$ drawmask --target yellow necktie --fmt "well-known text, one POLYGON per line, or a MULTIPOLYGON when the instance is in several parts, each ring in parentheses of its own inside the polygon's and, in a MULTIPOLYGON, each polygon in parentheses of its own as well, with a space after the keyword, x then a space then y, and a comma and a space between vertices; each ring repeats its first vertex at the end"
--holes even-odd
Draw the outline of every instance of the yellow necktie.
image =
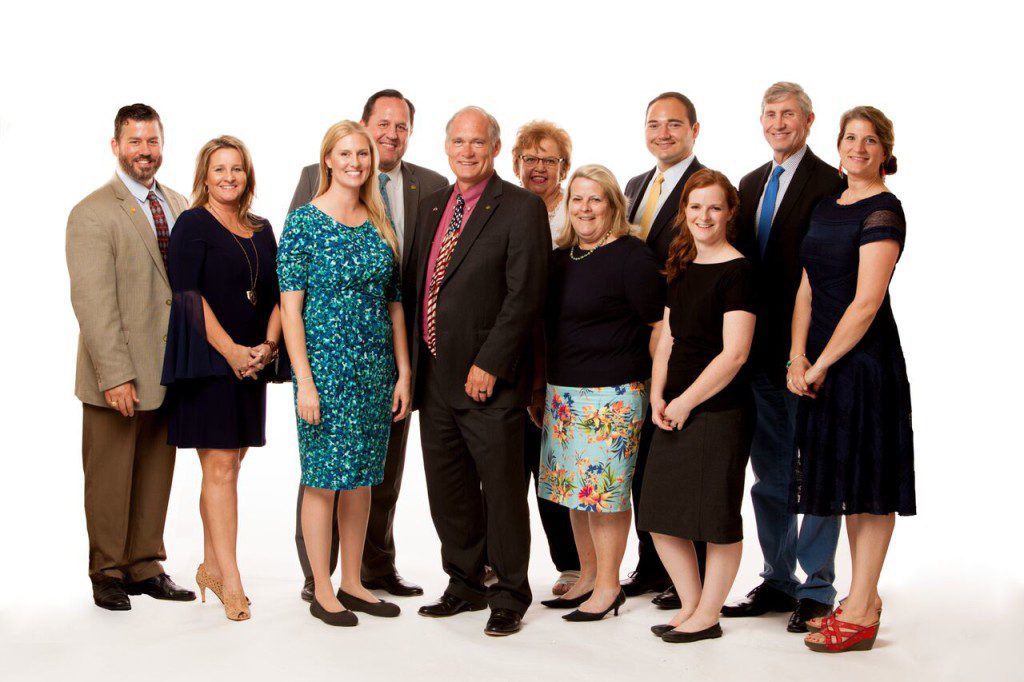
POLYGON ((659 173, 654 180, 640 221, 641 229, 641 238, 646 239, 655 216, 657 204, 660 197, 662 185, 664 178, 663 174, 659 173))

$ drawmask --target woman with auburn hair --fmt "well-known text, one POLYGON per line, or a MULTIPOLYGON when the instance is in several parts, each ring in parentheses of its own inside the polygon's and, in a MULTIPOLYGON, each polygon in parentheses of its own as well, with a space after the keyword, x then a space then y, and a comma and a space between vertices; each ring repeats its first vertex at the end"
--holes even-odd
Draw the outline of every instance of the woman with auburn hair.
POLYGON ((410 368, 399 288, 398 248, 394 230, 387 218, 376 175, 379 153, 363 125, 344 120, 329 128, 321 145, 319 194, 287 216, 278 259, 284 337, 292 360, 303 487, 301 523, 316 588, 309 612, 329 625, 352 626, 358 622, 353 610, 384 617, 398 616, 399 606, 378 599, 360 584, 360 569, 371 499, 371 486, 381 483, 391 422, 407 418, 411 405, 410 368), (336 506, 340 544, 342 585, 335 595, 330 576, 331 526, 336 506))
POLYGON ((751 265, 733 245, 739 193, 722 173, 704 168, 692 175, 683 188, 676 225, 679 232, 671 244, 667 268, 669 287, 662 332, 655 355, 651 392, 652 419, 657 427, 644 476, 639 527, 649 532, 683 605, 669 623, 651 627, 665 642, 686 643, 722 636, 718 618, 738 570, 742 551, 742 502, 745 470, 753 434, 755 414, 753 399, 742 370, 750 350, 755 323, 753 271, 751 265), (707 562, 702 586, 693 541, 707 542, 707 562))
POLYGON ((265 445, 266 382, 287 377, 287 363, 278 358, 281 325, 275 261, 277 246, 269 222, 250 213, 256 184, 251 156, 239 139, 224 135, 205 143, 198 156, 195 170, 192 207, 179 216, 168 244, 168 273, 173 292, 162 379, 168 388, 166 403, 169 414, 169 445, 197 449, 203 474, 200 501, 204 540, 204 558, 195 576, 204 600, 208 588, 221 600, 229 620, 246 620, 251 616, 236 560, 237 519, 237 481, 241 463, 248 449, 265 445))
POLYGON ((887 290, 905 242, 906 224, 900 201, 888 190, 884 178, 896 172, 893 123, 877 108, 861 105, 842 114, 837 142, 841 172, 845 169, 849 186, 841 194, 823 199, 815 209, 800 254, 804 272, 796 300, 787 386, 801 398, 797 415, 797 440, 799 452, 790 503, 795 513, 845 517, 853 570, 849 595, 830 617, 808 620, 808 628, 821 630, 805 637, 808 648, 822 652, 871 649, 877 635, 881 612, 878 582, 897 515, 916 515, 916 502, 910 392, 904 357, 887 290))
POLYGON ((578 609, 563 617, 569 621, 594 621, 619 608, 626 599, 618 581, 631 521, 630 493, 641 429, 646 413, 651 364, 650 343, 652 326, 657 334, 664 303, 664 282, 653 254, 641 240, 630 235, 625 199, 612 173, 602 166, 588 164, 575 171, 568 185, 567 204, 568 221, 551 260, 544 322, 546 347, 546 396, 536 396, 529 415, 542 429, 538 497, 568 508, 581 568, 579 580, 560 598, 541 602, 551 608, 578 609))

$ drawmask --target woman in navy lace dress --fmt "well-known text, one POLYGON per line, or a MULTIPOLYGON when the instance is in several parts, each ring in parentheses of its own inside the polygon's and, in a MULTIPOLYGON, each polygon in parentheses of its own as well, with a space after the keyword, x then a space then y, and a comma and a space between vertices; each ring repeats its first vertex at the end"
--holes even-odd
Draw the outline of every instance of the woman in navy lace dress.
POLYGON ((804 273, 794 312, 793 337, 787 385, 801 397, 797 427, 798 453, 791 502, 794 512, 821 516, 842 515, 846 519, 852 557, 852 581, 848 598, 832 616, 809 621, 808 626, 822 628, 805 639, 811 649, 838 651, 872 647, 882 607, 876 588, 897 515, 916 514, 910 394, 904 359, 887 289, 904 245, 906 228, 902 205, 885 185, 885 177, 896 172, 892 122, 874 107, 855 107, 842 116, 838 144, 841 166, 848 174, 849 186, 841 195, 824 199, 816 208, 800 252, 804 273))

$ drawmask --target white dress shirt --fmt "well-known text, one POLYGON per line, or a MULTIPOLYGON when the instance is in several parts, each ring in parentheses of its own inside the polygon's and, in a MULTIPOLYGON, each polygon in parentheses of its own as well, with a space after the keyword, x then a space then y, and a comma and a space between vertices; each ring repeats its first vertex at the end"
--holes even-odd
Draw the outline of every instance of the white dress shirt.
POLYGON ((561 235, 567 221, 567 214, 565 197, 563 196, 553 212, 548 212, 549 226, 552 236, 552 243, 554 249, 555 247, 555 242, 561 235))
POLYGON ((634 220, 639 221, 645 212, 647 202, 655 180, 660 172, 664 177, 660 193, 653 216, 656 218, 669 197, 693 161, 695 156, 692 154, 684 159, 662 172, 656 169, 649 182, 634 214, 634 220))
POLYGON ((399 249, 399 255, 403 255, 404 245, 404 198, 402 165, 400 161, 394 168, 383 173, 390 178, 385 190, 390 207, 399 249))
MULTIPOLYGON (((148 198, 151 189, 146 187, 126 174, 119 166, 116 170, 118 176, 132 195, 137 201, 155 234, 156 228, 148 198)), ((173 214, 167 201, 155 181, 152 190, 156 195, 162 207, 168 227, 168 233, 172 230, 177 216, 173 214)))

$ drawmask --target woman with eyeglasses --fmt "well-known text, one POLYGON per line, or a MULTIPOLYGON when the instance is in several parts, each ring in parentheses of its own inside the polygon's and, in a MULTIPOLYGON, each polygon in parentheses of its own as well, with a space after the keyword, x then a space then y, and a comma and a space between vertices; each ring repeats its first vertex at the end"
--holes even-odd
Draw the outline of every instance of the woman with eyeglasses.
MULTIPOLYGON (((562 184, 570 167, 572 146, 570 137, 565 130, 548 121, 536 120, 523 125, 518 131, 512 150, 514 171, 523 187, 539 196, 546 204, 553 248, 564 228, 567 217, 562 184)), ((538 497, 539 512, 547 540, 552 561, 560 574, 552 588, 552 594, 560 596, 572 589, 580 577, 580 563, 573 537, 568 508, 538 497)), ((524 459, 529 473, 538 481, 538 457, 541 441, 541 430, 527 418, 524 442, 524 459)), ((538 367, 534 398, 542 401, 544 389, 543 370, 538 367)))

